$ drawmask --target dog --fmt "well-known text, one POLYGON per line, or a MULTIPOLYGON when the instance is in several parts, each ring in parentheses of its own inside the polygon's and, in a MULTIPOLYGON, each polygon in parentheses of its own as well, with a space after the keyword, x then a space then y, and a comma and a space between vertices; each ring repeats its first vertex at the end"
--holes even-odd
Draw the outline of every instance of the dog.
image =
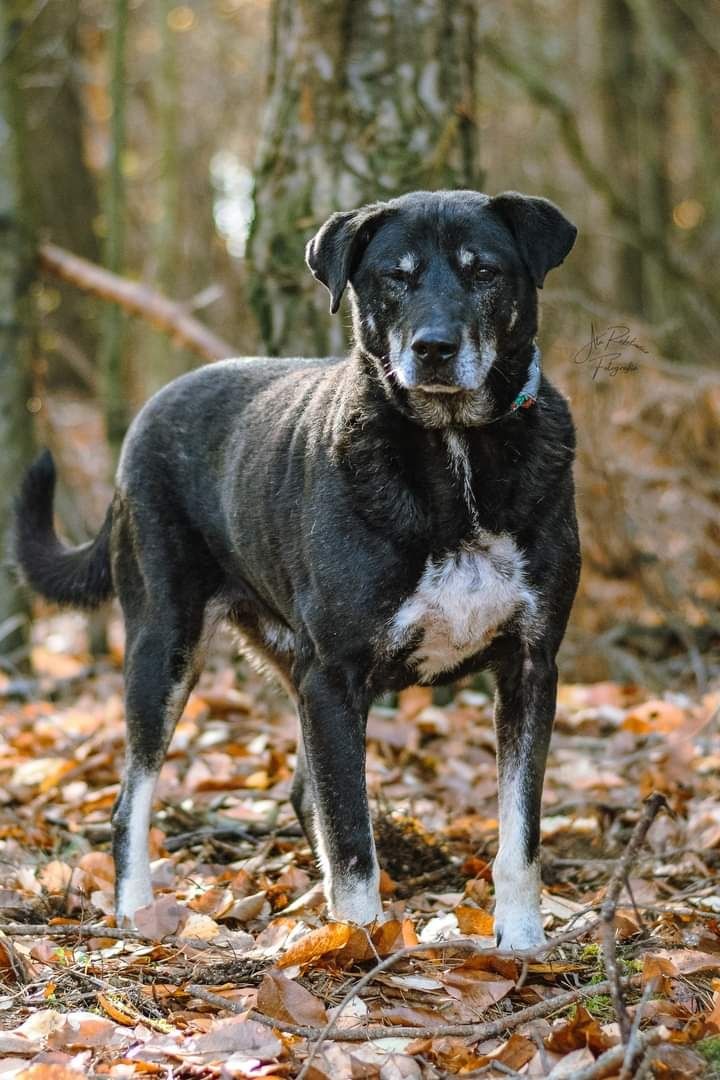
POLYGON ((197 369, 162 388, 137 415, 124 441, 112 504, 95 540, 73 549, 59 541, 53 527, 54 466, 47 451, 28 469, 17 504, 16 559, 28 584, 51 601, 90 608, 117 594, 126 626, 127 761, 112 824, 118 921, 131 922, 136 910, 152 901, 148 838, 154 789, 160 767, 218 621, 227 618, 239 631, 248 651, 274 671, 297 703, 300 733, 290 800, 321 868, 330 917, 367 926, 380 917, 379 878, 365 779, 365 721, 373 697, 417 683, 434 687, 487 668, 495 678, 500 842, 494 868, 496 940, 506 950, 536 949, 544 940, 540 909, 539 816, 544 771, 556 702, 556 659, 577 586, 580 562, 573 487, 574 429, 567 402, 540 371, 537 290, 573 247, 577 229, 550 200, 515 193, 417 192, 331 216, 306 246, 308 268, 330 293, 333 314, 349 289, 355 344, 343 359, 230 359, 197 369))

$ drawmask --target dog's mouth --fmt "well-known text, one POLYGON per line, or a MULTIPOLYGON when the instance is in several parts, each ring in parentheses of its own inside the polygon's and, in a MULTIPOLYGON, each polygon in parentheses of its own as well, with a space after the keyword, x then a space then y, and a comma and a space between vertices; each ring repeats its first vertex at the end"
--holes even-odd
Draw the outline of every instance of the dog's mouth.
POLYGON ((437 395, 442 394, 448 394, 452 395, 467 392, 467 388, 451 385, 436 383, 430 384, 420 384, 415 387, 407 388, 412 391, 419 391, 424 393, 437 395))

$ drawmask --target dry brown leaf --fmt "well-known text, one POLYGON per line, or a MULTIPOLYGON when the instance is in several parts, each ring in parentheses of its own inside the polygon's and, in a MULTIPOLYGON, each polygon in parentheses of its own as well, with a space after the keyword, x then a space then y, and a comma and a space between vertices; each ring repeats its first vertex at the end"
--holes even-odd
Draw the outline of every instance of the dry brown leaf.
POLYGON ((38 879, 49 894, 53 895, 67 892, 70 887, 73 875, 73 868, 66 863, 59 860, 52 860, 43 867, 38 874, 38 879))
POLYGON ((322 1001, 296 982, 288 978, 280 971, 272 970, 266 973, 258 990, 257 1007, 259 1011, 272 1018, 302 1025, 323 1027, 327 1022, 328 1017, 322 1001))
POLYGON ((669 962, 674 968, 673 972, 662 971, 663 974, 688 975, 703 971, 720 971, 720 954, 710 954, 691 949, 678 949, 674 950, 661 950, 645 956, 643 971, 643 979, 645 980, 645 965, 653 961, 662 966, 669 962))
POLYGON ((518 1033, 514 1033, 503 1046, 489 1055, 489 1059, 498 1061, 507 1067, 517 1071, 533 1059, 538 1050, 536 1044, 524 1036, 518 1033))
POLYGON ((161 941, 165 937, 175 933, 184 922, 188 915, 187 909, 179 904, 174 895, 163 895, 151 903, 137 910, 134 917, 135 925, 140 932, 151 940, 161 941))
POLYGON ((617 1040, 610 1037, 603 1031, 598 1021, 582 1006, 577 1006, 573 1017, 569 1020, 556 1027, 544 1041, 547 1048, 551 1051, 566 1054, 583 1047, 587 1047, 598 1055, 615 1044, 617 1040))
POLYGON ((193 1039, 187 1049, 188 1054, 208 1055, 214 1059, 216 1055, 229 1054, 240 1051, 251 1051, 255 1057, 265 1061, 277 1058, 282 1052, 282 1044, 269 1028, 256 1022, 240 1016, 234 1016, 214 1022, 208 1032, 193 1039))
POLYGON ((515 987, 515 980, 499 978, 490 972, 474 969, 468 965, 463 965, 442 975, 442 981, 449 994, 477 1012, 481 1013, 508 995, 515 987))
POLYGON ((178 933, 179 938, 191 940, 192 939, 207 941, 213 940, 220 932, 220 927, 215 920, 206 915, 193 912, 189 915, 178 933))

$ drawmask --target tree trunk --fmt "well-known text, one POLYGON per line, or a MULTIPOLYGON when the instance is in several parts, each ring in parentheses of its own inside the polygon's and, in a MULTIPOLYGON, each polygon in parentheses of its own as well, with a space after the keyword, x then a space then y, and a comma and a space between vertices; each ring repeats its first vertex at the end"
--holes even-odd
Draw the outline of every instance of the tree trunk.
MULTIPOLYGON (((178 285, 178 268, 182 252, 180 240, 180 182, 181 176, 179 132, 181 89, 179 80, 177 50, 177 34, 170 28, 168 17, 174 5, 174 0, 160 0, 157 6, 162 47, 158 77, 157 118, 160 148, 158 190, 162 210, 156 233, 154 246, 155 270, 153 281, 159 291, 172 299, 176 298, 178 285)), ((149 363, 144 383, 145 396, 149 396, 170 380, 188 370, 192 363, 189 354, 162 335, 149 333, 141 336, 141 349, 146 342, 149 363)))
POLYGON ((327 299, 304 267, 304 246, 312 231, 332 212, 419 188, 480 187, 475 119, 476 5, 466 0, 274 0, 269 96, 256 175, 255 218, 249 246, 251 300, 269 354, 325 354, 343 348, 345 331, 341 320, 329 321, 327 299))
MULTIPOLYGON (((635 95, 642 75, 637 55, 637 25, 627 0, 604 0, 599 9, 601 20, 600 32, 601 48, 601 109, 603 118, 606 168, 627 201, 633 205, 640 219, 638 196, 639 171, 638 132, 641 120, 635 95)), ((616 301, 623 312, 641 315, 643 307, 643 252, 630 243, 621 243, 616 258, 616 301)))
MULTIPOLYGON (((26 197, 32 200, 32 211, 38 233, 46 239, 94 262, 99 261, 100 247, 94 229, 99 213, 99 203, 94 178, 84 160, 82 103, 79 84, 82 67, 78 40, 79 0, 50 0, 40 5, 28 3, 16 6, 20 26, 15 67, 18 89, 22 93, 26 127, 25 154, 32 183, 26 197)), ((55 351, 64 360, 68 351, 60 340, 68 340, 86 356, 96 360, 99 340, 94 303, 69 286, 59 285, 60 304, 43 321, 42 349, 51 357, 51 368, 57 370, 55 351)))
POLYGON ((31 216, 28 209, 29 180, 25 150, 25 120, 18 80, 22 45, 21 39, 23 0, 5 0, 0 18, 0 151, 0 653, 7 655, 22 647, 26 640, 28 600, 19 586, 7 558, 13 499, 19 479, 32 456, 33 444, 31 363, 32 359, 32 319, 29 289, 33 279, 34 251, 31 216))
MULTIPOLYGON (((126 203, 122 159, 125 143, 125 57, 128 15, 128 0, 115 0, 111 50, 112 61, 111 84, 112 115, 110 171, 106 203, 107 237, 105 261, 108 269, 117 274, 122 274, 125 236, 126 203)), ((112 304, 105 313, 102 355, 102 393, 107 435, 113 460, 117 461, 127 425, 128 417, 123 359, 124 315, 116 306, 112 304)))

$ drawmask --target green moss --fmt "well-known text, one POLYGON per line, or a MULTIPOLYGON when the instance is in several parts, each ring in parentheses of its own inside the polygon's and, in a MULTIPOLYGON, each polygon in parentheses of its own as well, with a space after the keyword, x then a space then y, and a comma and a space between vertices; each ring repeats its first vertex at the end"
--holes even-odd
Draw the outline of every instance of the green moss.
POLYGON ((614 1019, 614 1013, 612 1001, 608 995, 599 994, 590 996, 584 1000, 583 1005, 592 1016, 602 1022, 606 1022, 614 1019))
POLYGON ((703 1040, 697 1043, 694 1048, 699 1053, 712 1065, 717 1069, 720 1069, 720 1034, 703 1040))

